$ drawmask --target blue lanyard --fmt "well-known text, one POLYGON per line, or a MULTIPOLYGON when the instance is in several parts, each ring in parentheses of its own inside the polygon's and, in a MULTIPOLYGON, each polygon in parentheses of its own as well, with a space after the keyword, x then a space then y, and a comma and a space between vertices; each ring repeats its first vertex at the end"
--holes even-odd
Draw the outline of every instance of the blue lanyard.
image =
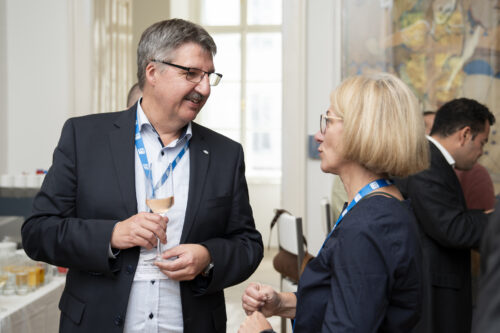
MULTIPOLYGON (((153 185, 152 173, 149 165, 145 147, 140 132, 138 121, 138 116, 136 112, 135 135, 135 145, 146 177, 153 185)), ((167 179, 170 175, 170 170, 174 170, 177 165, 182 157, 183 157, 189 146, 190 141, 188 139, 186 143, 183 147, 174 160, 168 165, 161 178, 153 188, 153 193, 162 185, 164 184, 167 179), (170 169, 170 164, 172 166, 170 169)))
POLYGON ((331 231, 328 235, 318 253, 318 256, 324 246, 331 236, 333 232, 337 226, 343 218, 361 199, 375 190, 381 188, 392 185, 394 183, 390 180, 386 179, 378 179, 366 185, 358 192, 354 198, 350 203, 342 212, 331 231))

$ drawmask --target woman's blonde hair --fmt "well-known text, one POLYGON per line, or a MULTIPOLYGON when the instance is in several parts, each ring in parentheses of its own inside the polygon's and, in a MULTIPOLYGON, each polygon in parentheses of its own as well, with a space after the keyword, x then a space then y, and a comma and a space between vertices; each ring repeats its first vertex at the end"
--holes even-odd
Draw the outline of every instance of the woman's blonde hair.
POLYGON ((386 73, 379 73, 371 75, 355 76, 343 81, 340 86, 331 93, 331 103, 334 113, 343 118, 343 147, 342 154, 345 159, 358 162, 369 170, 381 174, 386 174, 390 176, 403 177, 426 169, 429 164, 429 153, 428 143, 425 137, 424 122, 415 96, 406 84, 393 75, 386 73))

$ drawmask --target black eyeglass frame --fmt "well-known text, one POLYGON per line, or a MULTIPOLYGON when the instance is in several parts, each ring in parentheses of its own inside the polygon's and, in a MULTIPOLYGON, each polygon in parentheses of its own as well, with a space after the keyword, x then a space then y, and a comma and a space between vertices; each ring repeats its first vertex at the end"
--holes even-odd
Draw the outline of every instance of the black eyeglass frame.
POLYGON ((219 83, 223 76, 222 74, 213 72, 207 72, 200 69, 196 68, 187 67, 156 59, 153 59, 150 61, 160 63, 181 69, 182 70, 186 71, 186 80, 193 83, 200 83, 207 74, 209 78, 209 82, 210 86, 215 86, 219 83), (198 81, 194 81, 189 79, 188 77, 189 73, 193 73, 192 70, 198 71, 203 73, 198 81))

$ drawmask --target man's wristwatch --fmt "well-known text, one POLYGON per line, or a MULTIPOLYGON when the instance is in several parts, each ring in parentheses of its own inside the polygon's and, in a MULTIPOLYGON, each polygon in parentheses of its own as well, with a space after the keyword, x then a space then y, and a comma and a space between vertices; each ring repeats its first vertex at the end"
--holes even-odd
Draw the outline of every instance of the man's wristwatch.
POLYGON ((212 262, 210 262, 206 267, 202 273, 200 274, 204 277, 208 277, 210 273, 214 266, 214 263, 212 262))

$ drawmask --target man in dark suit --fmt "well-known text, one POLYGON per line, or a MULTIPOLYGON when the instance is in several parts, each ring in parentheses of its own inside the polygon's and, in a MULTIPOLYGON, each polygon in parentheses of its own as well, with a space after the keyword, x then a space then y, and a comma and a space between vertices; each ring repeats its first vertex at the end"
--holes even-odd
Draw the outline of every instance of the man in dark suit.
POLYGON ((473 333, 497 333, 500 328, 500 257, 500 201, 496 206, 495 212, 491 217, 488 225, 485 231, 481 245, 481 274, 479 284, 479 290, 477 302, 477 306, 474 313, 473 328, 473 333))
POLYGON ((483 152, 483 146, 488 140, 490 127, 495 121, 493 114, 483 105, 473 100, 463 98, 450 101, 438 110, 430 135, 431 166, 426 170, 402 180, 397 183, 403 195, 410 199, 419 224, 424 258, 424 294, 422 318, 416 332, 428 333, 455 332, 470 332, 472 312, 470 263, 470 250, 479 246, 480 239, 487 222, 487 214, 479 210, 468 210, 460 184, 453 169, 468 170, 475 164, 483 152))
POLYGON ((258 266, 263 254, 262 239, 255 227, 248 196, 242 147, 234 141, 192 122, 210 95, 210 86, 217 85, 222 76, 214 72, 213 56, 217 50, 214 41, 202 27, 183 20, 175 19, 155 23, 144 32, 138 47, 138 77, 143 96, 136 104, 126 111, 68 119, 53 157, 53 164, 35 201, 32 215, 22 227, 23 245, 30 258, 69 268, 64 291, 59 304, 61 312, 60 332, 226 332, 226 317, 223 289, 247 279, 258 266), (145 201, 147 184, 160 184, 168 176, 174 179, 175 203, 168 213, 168 218, 148 212, 145 201), (160 258, 155 256, 158 239, 167 249, 160 258), (150 168, 150 164, 162 166, 159 173, 150 168), (171 175, 166 173, 169 163, 175 169, 171 175))

